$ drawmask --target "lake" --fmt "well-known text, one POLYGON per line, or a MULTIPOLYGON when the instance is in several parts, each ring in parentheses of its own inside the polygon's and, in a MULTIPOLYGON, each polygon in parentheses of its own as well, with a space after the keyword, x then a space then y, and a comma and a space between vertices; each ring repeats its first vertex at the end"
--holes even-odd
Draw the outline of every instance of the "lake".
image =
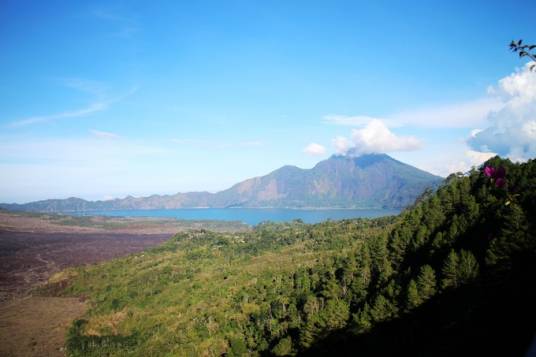
POLYGON ((391 215, 396 215, 401 211, 397 210, 377 210, 355 209, 295 209, 273 208, 200 208, 196 209, 176 209, 154 210, 125 210, 103 211, 92 211, 80 215, 126 216, 124 217, 171 217, 183 220, 213 220, 236 221, 242 222, 251 225, 255 225, 263 221, 269 221, 282 222, 300 219, 307 223, 318 223, 329 219, 336 220, 355 218, 372 218, 391 215))

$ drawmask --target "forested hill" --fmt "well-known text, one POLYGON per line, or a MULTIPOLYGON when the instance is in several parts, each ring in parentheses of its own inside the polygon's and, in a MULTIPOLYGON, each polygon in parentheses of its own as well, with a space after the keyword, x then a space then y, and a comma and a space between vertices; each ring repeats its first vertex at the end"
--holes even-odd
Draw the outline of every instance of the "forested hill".
POLYGON ((218 193, 201 192, 179 193, 172 195, 154 195, 147 197, 130 197, 101 201, 89 201, 78 198, 44 200, 22 204, 0 204, 0 208, 15 210, 46 212, 60 212, 137 209, 167 209, 201 207, 281 207, 302 208, 306 207, 333 208, 399 209, 411 204, 425 189, 436 187, 443 179, 398 161, 384 154, 370 154, 357 157, 345 156, 334 156, 320 162, 311 169, 303 169, 293 166, 284 166, 264 176, 248 179, 218 193))
POLYGON ((387 355, 440 356, 466 355, 491 356, 523 356, 535 333, 536 309, 536 243, 534 219, 536 215, 536 161, 516 165, 496 157, 486 163, 486 168, 466 176, 452 176, 434 193, 422 199, 397 217, 372 220, 350 220, 309 225, 301 223, 260 225, 252 232, 231 235, 201 231, 179 234, 161 247, 151 251, 97 266, 68 271, 56 277, 47 289, 90 298, 93 306, 85 318, 74 323, 68 337, 68 351, 72 356, 131 355, 342 355, 382 356, 387 355))
MULTIPOLYGON (((381 258, 369 265, 372 272, 368 281, 366 296, 348 304, 351 317, 342 329, 329 332, 313 343, 308 350, 310 354, 359 351, 365 355, 393 355, 450 356, 455 355, 524 356, 535 335, 536 267, 536 231, 534 221, 536 214, 536 164, 534 160, 518 165, 495 157, 485 164, 487 175, 474 170, 468 177, 451 176, 440 190, 401 215, 399 223, 387 236, 385 250, 378 254, 381 258)), ((353 264, 337 267, 346 272, 353 264)), ((339 279, 339 287, 345 283, 339 279)))

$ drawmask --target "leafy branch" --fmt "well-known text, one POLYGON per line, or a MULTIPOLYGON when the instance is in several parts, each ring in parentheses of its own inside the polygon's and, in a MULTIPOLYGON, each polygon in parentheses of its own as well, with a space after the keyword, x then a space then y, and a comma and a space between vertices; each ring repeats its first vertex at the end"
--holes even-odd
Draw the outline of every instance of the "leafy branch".
MULTIPOLYGON (((536 45, 531 45, 523 44, 523 42, 521 39, 517 41, 513 40, 510 44, 510 48, 513 52, 518 53, 520 58, 525 57, 529 57, 532 61, 536 62, 536 53, 534 50, 536 49, 536 45)), ((530 70, 534 70, 536 67, 536 63, 534 63, 530 65, 530 70)))

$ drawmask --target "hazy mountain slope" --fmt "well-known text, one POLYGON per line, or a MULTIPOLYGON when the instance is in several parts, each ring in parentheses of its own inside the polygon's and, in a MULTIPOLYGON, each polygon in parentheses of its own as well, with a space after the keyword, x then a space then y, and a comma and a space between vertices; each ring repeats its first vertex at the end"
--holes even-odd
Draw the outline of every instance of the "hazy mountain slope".
POLYGON ((401 208, 410 204, 427 188, 437 186, 442 179, 431 174, 395 160, 384 154, 371 154, 358 157, 335 156, 320 162, 311 169, 303 169, 293 166, 285 166, 264 176, 252 178, 239 183, 226 190, 217 193, 201 192, 180 193, 173 195, 156 195, 138 198, 129 196, 123 199, 100 201, 88 201, 77 198, 71 198, 63 200, 45 200, 20 205, 16 204, 2 204, 0 207, 16 210, 56 212, 99 210, 138 209, 164 209, 198 207, 288 207, 389 208, 401 208))
POLYGON ((285 166, 265 176, 247 180, 217 194, 218 202, 225 207, 230 205, 256 207, 262 206, 281 207, 321 207, 398 208, 406 206, 414 201, 416 197, 422 193, 425 188, 437 185, 442 179, 393 159, 387 155, 367 155, 356 158, 343 156, 334 156, 327 160, 319 162, 313 169, 306 170, 291 166, 285 166))

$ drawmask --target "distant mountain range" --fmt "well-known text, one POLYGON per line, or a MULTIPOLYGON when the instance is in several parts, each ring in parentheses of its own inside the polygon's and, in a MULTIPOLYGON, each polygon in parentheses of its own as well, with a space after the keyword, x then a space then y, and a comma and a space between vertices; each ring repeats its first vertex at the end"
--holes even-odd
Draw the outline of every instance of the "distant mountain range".
POLYGON ((258 208, 271 207, 284 208, 344 208, 393 209, 402 208, 412 203, 427 188, 434 188, 441 182, 442 178, 396 160, 385 154, 369 154, 356 157, 335 155, 319 163, 311 169, 303 169, 293 166, 284 166, 264 176, 248 179, 218 193, 200 192, 179 193, 172 195, 154 195, 146 197, 128 197, 120 199, 97 201, 88 201, 80 198, 52 199, 20 204, 0 204, 0 208, 15 210, 43 212, 63 212, 138 209, 166 209, 208 207, 217 208, 240 207, 258 208))

